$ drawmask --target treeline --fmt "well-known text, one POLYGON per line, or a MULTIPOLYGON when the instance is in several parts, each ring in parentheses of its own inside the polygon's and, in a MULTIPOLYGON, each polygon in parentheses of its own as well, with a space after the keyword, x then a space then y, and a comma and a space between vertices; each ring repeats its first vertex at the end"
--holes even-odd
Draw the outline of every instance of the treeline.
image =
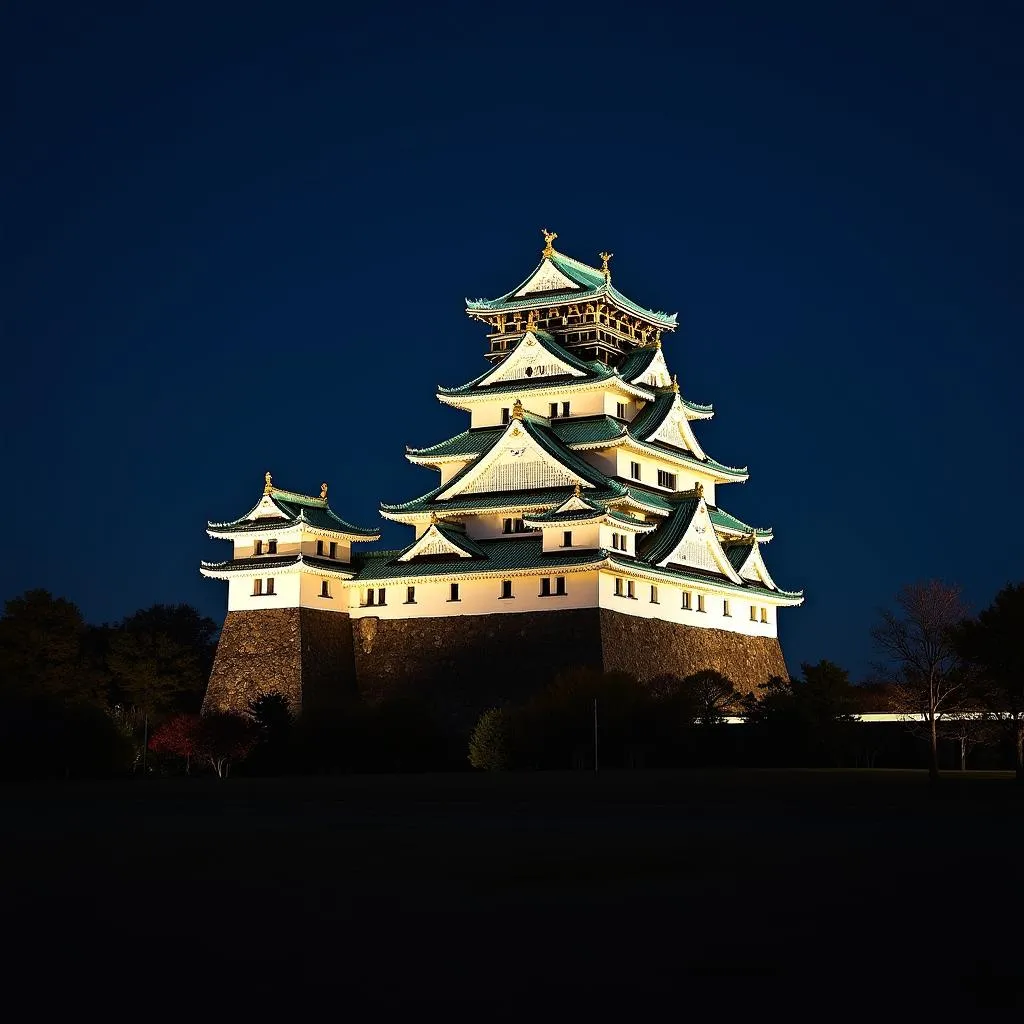
POLYGON ((112 624, 88 625, 76 604, 42 590, 33 590, 7 601, 0 622, 0 766, 6 776, 53 777, 105 775, 131 771, 143 758, 148 731, 170 715, 199 712, 215 651, 218 627, 189 605, 157 605, 137 611, 112 624))
POLYGON ((283 695, 264 691, 240 714, 199 714, 216 647, 217 626, 188 605, 154 605, 112 624, 89 626, 73 603, 37 589, 7 602, 0 623, 0 767, 6 776, 57 777, 126 773, 228 773, 235 765, 248 775, 465 769, 510 770, 604 768, 676 768, 698 766, 828 767, 928 766, 934 779, 942 767, 965 767, 969 756, 987 755, 989 766, 1013 765, 1024 782, 1024 584, 1009 585, 976 617, 969 616, 956 588, 934 581, 903 588, 891 609, 882 611, 872 635, 881 659, 873 680, 854 686, 844 669, 828 661, 804 665, 793 679, 770 678, 754 693, 740 694, 730 680, 710 669, 683 679, 665 675, 643 682, 624 674, 577 670, 563 674, 525 703, 485 710, 467 743, 443 723, 426 693, 370 706, 357 701, 329 715, 297 716, 283 695), (907 715, 907 721, 883 727, 857 721, 859 714, 882 710, 907 715))

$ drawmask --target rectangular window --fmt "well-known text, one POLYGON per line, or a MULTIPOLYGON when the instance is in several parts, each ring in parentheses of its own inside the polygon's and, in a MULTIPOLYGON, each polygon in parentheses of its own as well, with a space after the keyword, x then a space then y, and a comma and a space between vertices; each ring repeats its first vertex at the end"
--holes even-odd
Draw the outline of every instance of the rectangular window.
POLYGON ((767 608, 762 607, 760 610, 760 621, 767 624, 769 620, 768 619, 768 613, 767 608))
POLYGON ((511 412, 509 407, 503 407, 501 411, 501 423, 505 425, 509 424, 511 417, 510 412, 511 412))
POLYGON ((566 595, 566 581, 565 577, 556 577, 555 582, 555 594, 561 596, 566 595))
POLYGON ((683 590, 682 597, 682 610, 691 610, 691 593, 683 590))
POLYGON ((515 518, 513 521, 513 533, 520 533, 527 532, 523 518, 515 518))
POLYGON ((558 416, 558 402, 552 402, 549 406, 549 417, 553 419, 558 416))
POLYGON ((337 556, 337 542, 331 541, 329 545, 329 557, 334 560, 337 556))
POLYGON ((617 418, 621 419, 625 419, 626 415, 626 403, 618 402, 616 408, 616 412, 617 418))
POLYGON ((261 579, 255 579, 253 586, 253 595, 258 596, 262 595, 263 591, 261 579))
POLYGON ((632 479, 639 480, 641 479, 641 468, 638 462, 633 461, 630 465, 630 474, 632 479))
POLYGON ((505 518, 503 521, 503 533, 507 534, 511 534, 513 531, 513 520, 510 518, 505 518))
POLYGON ((318 539, 316 542, 316 552, 317 556, 322 556, 324 552, 324 543, 322 539, 318 539))
POLYGON ((512 580, 503 580, 501 583, 501 599, 510 599, 513 597, 512 588, 512 580))
POLYGON ((256 540, 254 547, 254 555, 258 556, 263 554, 263 544, 262 540, 256 540))
POLYGON ((407 593, 406 604, 411 604, 416 603, 415 594, 415 586, 407 586, 407 593))
POLYGON ((321 598, 330 598, 329 585, 329 581, 323 579, 321 586, 321 598))
POLYGON ((705 600, 703 594, 697 594, 697 612, 705 612, 705 600))
POLYGON ((675 490, 676 486, 676 474, 664 470, 658 469, 658 482, 659 486, 675 490))
POLYGON ((450 586, 450 593, 449 602, 457 602, 460 600, 459 593, 459 583, 452 583, 450 586))
POLYGON ((633 580, 627 580, 627 597, 630 599, 635 599, 635 585, 633 580))
POLYGON ((377 592, 378 599, 377 604, 383 607, 386 603, 385 597, 386 595, 386 590, 383 588, 379 588, 377 592))
POLYGON ((268 554, 273 555, 277 555, 277 539, 273 540, 269 540, 267 544, 267 550, 268 554))
POLYGON ((651 585, 650 590, 650 602, 657 604, 659 603, 658 589, 657 585, 651 585))
POLYGON ((563 547, 572 547, 573 544, 572 533, 571 529, 563 532, 563 547))
POLYGON ((271 577, 266 579, 266 591, 267 595, 273 595, 275 591, 274 590, 274 579, 275 578, 271 577))
POLYGON ((570 402, 566 401, 562 403, 562 410, 561 415, 564 417, 570 417, 570 402))
POLYGON ((540 578, 540 596, 550 596, 551 592, 551 580, 547 577, 540 578))
POLYGON ((369 607, 375 605, 375 592, 372 588, 367 590, 366 594, 366 598, 365 605, 369 607))
POLYGON ((730 604, 729 599, 723 599, 723 616, 727 617, 731 617, 730 604))
POLYGON ((616 596, 623 596, 623 582, 622 578, 616 577, 615 580, 615 587, 614 592, 616 596))

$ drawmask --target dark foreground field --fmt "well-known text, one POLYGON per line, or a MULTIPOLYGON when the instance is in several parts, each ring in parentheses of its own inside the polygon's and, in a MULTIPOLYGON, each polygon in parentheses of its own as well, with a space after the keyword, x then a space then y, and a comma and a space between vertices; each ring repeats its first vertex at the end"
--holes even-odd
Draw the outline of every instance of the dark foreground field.
POLYGON ((1023 799, 1008 777, 952 777, 933 795, 920 773, 757 773, 366 777, 322 780, 187 780, 51 785, 7 789, 3 816, 5 968, 9 987, 31 990, 36 1015, 48 1008, 109 1009, 119 1017, 185 1012, 199 1021, 256 1009, 366 1015, 419 1010, 471 1012, 483 1020, 584 1016, 588 1019, 708 1010, 724 1016, 767 1010, 836 1017, 856 1008, 884 1018, 892 1011, 1024 1006, 1023 799))

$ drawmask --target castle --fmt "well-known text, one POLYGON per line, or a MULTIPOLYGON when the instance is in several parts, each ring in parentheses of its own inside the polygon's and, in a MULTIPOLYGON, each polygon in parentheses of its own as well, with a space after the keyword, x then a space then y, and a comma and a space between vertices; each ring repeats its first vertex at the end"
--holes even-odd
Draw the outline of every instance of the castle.
POLYGON ((204 708, 241 710, 257 692, 282 691, 298 711, 341 706, 353 696, 372 701, 412 692, 435 703, 453 722, 466 723, 487 706, 533 693, 566 667, 629 671, 642 679, 715 667, 748 691, 772 675, 787 676, 777 632, 778 609, 802 604, 802 594, 777 587, 762 554, 773 532, 741 522, 719 505, 718 489, 748 479, 747 469, 720 464, 705 453, 694 428, 714 412, 684 397, 667 363, 662 338, 676 328, 676 317, 636 305, 612 284, 609 252, 596 269, 554 250, 555 233, 545 231, 541 261, 522 283, 498 299, 467 301, 467 315, 488 327, 488 370, 464 385, 438 390, 438 401, 470 414, 468 429, 439 443, 406 451, 407 460, 438 472, 437 486, 409 502, 380 505, 381 516, 413 527, 415 538, 401 550, 373 550, 379 531, 350 525, 330 508, 325 483, 318 497, 277 488, 268 472, 261 500, 240 519, 208 523, 209 536, 234 542, 231 560, 201 565, 203 575, 228 581, 228 607, 204 708))

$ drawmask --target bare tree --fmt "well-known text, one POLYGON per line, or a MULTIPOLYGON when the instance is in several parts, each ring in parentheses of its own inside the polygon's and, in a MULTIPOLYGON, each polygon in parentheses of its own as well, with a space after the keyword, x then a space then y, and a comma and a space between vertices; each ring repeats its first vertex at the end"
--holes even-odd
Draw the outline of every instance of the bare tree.
POLYGON ((954 643, 954 628, 969 615, 958 588, 934 579, 902 587, 896 596, 897 610, 882 610, 881 620, 872 631, 874 643, 885 659, 884 672, 893 683, 893 700, 900 711, 922 714, 930 742, 929 778, 933 783, 939 778, 938 757, 939 724, 944 715, 957 710, 964 696, 965 679, 954 643))

